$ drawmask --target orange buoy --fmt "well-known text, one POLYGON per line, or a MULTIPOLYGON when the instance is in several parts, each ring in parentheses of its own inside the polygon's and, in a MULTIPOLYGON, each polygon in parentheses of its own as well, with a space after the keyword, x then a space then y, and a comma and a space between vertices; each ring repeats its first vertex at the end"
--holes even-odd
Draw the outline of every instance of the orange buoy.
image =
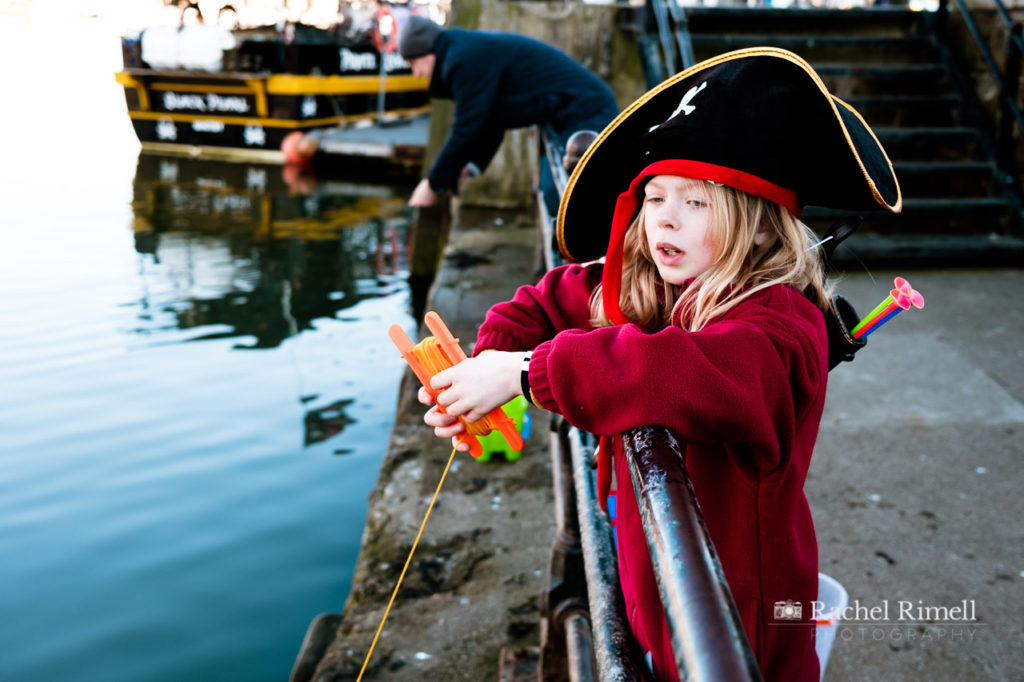
POLYGON ((286 163, 291 164, 304 165, 309 163, 318 149, 319 143, 316 137, 310 134, 306 134, 301 131, 294 131, 286 136, 281 143, 281 149, 286 163))

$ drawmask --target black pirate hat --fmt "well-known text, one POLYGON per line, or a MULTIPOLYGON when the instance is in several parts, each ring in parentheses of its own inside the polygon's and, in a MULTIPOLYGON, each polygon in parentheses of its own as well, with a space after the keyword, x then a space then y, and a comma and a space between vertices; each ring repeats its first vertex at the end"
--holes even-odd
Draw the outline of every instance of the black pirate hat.
POLYGON ((830 94, 818 75, 802 58, 786 50, 767 47, 738 50, 704 61, 670 78, 638 99, 605 128, 577 165, 563 194, 557 221, 558 248, 567 259, 580 262, 608 255, 606 269, 621 269, 621 241, 636 211, 644 177, 666 173, 714 181, 780 203, 799 217, 804 206, 811 205, 855 211, 882 208, 898 213, 902 207, 901 193, 889 159, 867 124, 853 108, 830 94))

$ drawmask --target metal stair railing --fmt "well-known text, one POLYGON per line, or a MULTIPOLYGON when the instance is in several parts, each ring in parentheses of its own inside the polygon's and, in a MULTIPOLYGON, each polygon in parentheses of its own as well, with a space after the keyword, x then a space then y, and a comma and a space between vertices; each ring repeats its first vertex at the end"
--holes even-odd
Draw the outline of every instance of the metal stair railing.
MULTIPOLYGON (((1024 55, 1024 41, 1021 22, 1014 22, 1002 0, 993 0, 996 12, 1009 33, 1004 68, 1000 68, 977 23, 965 0, 954 0, 958 13, 975 43, 999 92, 999 119, 997 123, 997 161, 1009 175, 1008 181, 1012 183, 1020 179, 1019 165, 1014 142, 1014 127, 1024 134, 1024 116, 1018 103, 1020 90, 1021 66, 1024 55)), ((948 31, 949 0, 940 0, 939 8, 942 30, 948 31)))
POLYGON ((692 43, 690 37, 686 10, 678 4, 678 0, 647 0, 639 13, 638 21, 640 29, 639 42, 642 64, 647 87, 653 87, 670 76, 695 64, 695 60, 692 43))
MULTIPOLYGON (((884 262, 976 262, 980 264, 1019 263, 1024 249, 1024 122, 1020 82, 1024 68, 1024 31, 1019 20, 1015 22, 1002 0, 993 0, 996 31, 1007 31, 1005 59, 1001 61, 972 14, 983 10, 969 0, 939 0, 938 10, 923 12, 914 37, 927 39, 941 56, 934 63, 946 72, 952 102, 959 102, 958 118, 965 127, 976 131, 977 148, 986 160, 977 164, 991 169, 992 183, 983 189, 984 196, 954 194, 944 198, 905 196, 905 210, 899 221, 905 228, 888 235, 889 228, 895 226, 895 219, 879 214, 868 219, 875 222, 873 240, 862 243, 855 258, 884 262), (976 84, 965 61, 978 57, 999 93, 993 107, 986 107, 978 97, 976 84), (949 26, 959 15, 965 39, 957 46, 950 39, 949 26), (975 223, 993 225, 990 231, 974 228, 975 223), (933 233, 928 221, 934 221, 939 231, 933 233), (943 205, 956 209, 945 214, 943 205)), ((649 0, 634 13, 628 29, 636 33, 640 57, 649 88, 668 76, 666 56, 679 52, 680 39, 691 47, 706 39, 695 24, 704 8, 679 5, 680 0, 649 0), (665 46, 666 35, 677 35, 676 45, 665 46)), ((755 14, 763 9, 772 17, 784 15, 788 10, 737 6, 719 7, 718 15, 733 9, 739 14, 755 14)), ((832 216, 828 210, 812 207, 808 214, 815 230, 832 216)), ((805 12, 834 13, 836 22, 843 21, 843 10, 807 10, 793 8, 795 17, 805 12)), ((734 41, 728 40, 728 29, 718 28, 726 44, 746 45, 744 32, 734 41)), ((884 16, 894 8, 877 6, 860 12, 884 16)), ((905 122, 899 126, 909 130, 914 125, 905 122)), ((849 258, 849 251, 839 256, 839 261, 849 258)), ((889 96, 885 101, 892 105, 896 100, 889 96)))
MULTIPOLYGON (((941 0, 937 10, 939 31, 945 33, 948 29, 950 1, 956 4, 960 16, 974 41, 999 92, 1000 110, 997 141, 1000 151, 1004 153, 1001 163, 1017 175, 1016 158, 1012 157, 1014 127, 1024 133, 1024 115, 1018 102, 1024 50, 1024 29, 1021 22, 1014 20, 1002 0, 992 0, 997 15, 1008 34, 1004 68, 1000 68, 976 21, 966 0, 941 0)), ((644 18, 640 23, 648 41, 655 32, 658 38, 654 49, 649 45, 641 51, 649 87, 653 87, 670 75, 695 63, 686 10, 678 4, 678 0, 646 0, 643 11, 644 18), (649 64, 653 59, 657 64, 649 64)))
MULTIPOLYGON (((663 0, 666 5, 670 16, 674 24, 673 34, 675 38, 680 57, 680 71, 693 66, 696 62, 690 37, 686 10, 680 6, 678 0, 663 0)), ((660 0, 647 0, 653 2, 657 2, 660 0)))

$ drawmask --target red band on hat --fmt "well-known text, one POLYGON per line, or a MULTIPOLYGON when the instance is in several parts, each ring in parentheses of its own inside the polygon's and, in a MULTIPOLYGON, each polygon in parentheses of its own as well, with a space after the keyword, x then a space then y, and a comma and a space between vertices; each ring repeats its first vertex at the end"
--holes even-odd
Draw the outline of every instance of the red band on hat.
POLYGON ((747 193, 764 198, 785 208, 799 218, 802 214, 802 207, 798 204, 795 192, 775 184, 757 176, 738 170, 704 162, 690 160, 668 159, 652 163, 640 172, 630 185, 630 190, 635 192, 641 180, 652 175, 672 175, 715 182, 729 186, 747 193))
POLYGON ((617 325, 625 324, 631 321, 621 311, 619 303, 620 296, 624 237, 639 204, 639 189, 644 179, 656 175, 671 175, 716 182, 753 195, 762 197, 787 209, 798 218, 802 215, 802 207, 796 202, 796 193, 754 175, 730 168, 693 160, 668 159, 652 163, 642 170, 632 181, 628 190, 619 195, 614 212, 602 280, 602 305, 610 321, 617 325))

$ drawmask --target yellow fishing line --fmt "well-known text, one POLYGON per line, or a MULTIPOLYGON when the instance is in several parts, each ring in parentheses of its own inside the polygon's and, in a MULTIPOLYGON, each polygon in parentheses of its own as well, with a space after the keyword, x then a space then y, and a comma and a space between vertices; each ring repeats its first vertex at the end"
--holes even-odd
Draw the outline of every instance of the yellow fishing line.
POLYGON ((357 679, 360 682, 366 669, 401 584, 403 580, 433 507, 440 492, 443 483, 458 449, 453 448, 422 522, 392 594, 382 619, 371 644, 357 679))

